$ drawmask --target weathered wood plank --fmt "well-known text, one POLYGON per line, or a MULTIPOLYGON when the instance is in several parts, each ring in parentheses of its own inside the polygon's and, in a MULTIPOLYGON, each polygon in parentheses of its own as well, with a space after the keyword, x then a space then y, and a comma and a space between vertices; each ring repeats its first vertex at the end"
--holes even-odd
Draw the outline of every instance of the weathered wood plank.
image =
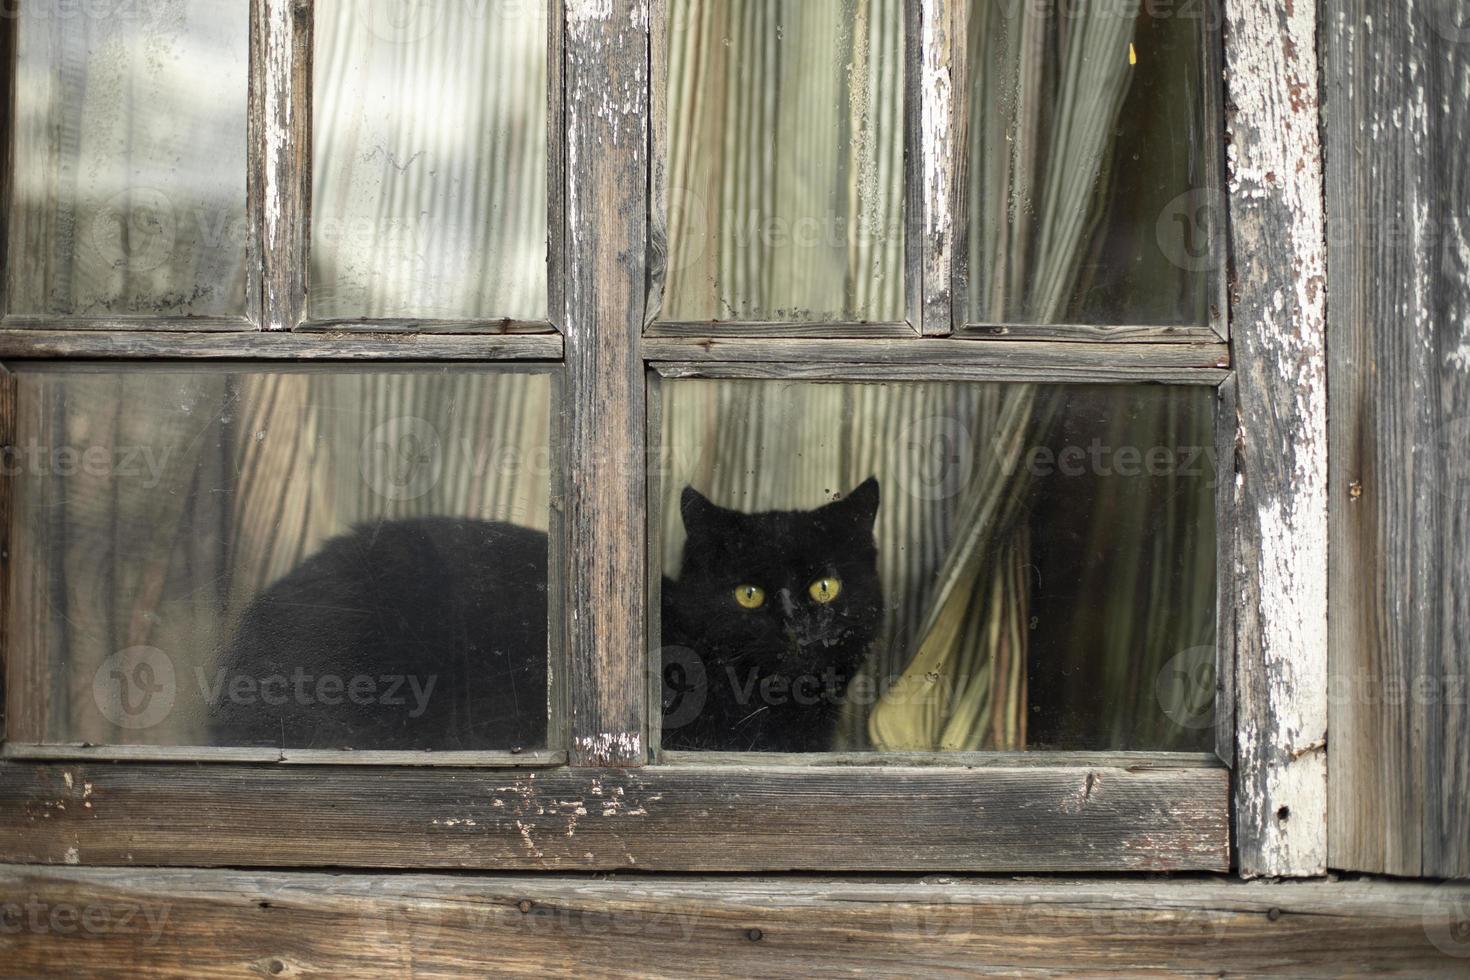
POLYGON ((312 42, 310 5, 300 0, 253 0, 251 23, 251 89, 248 126, 251 155, 248 178, 248 198, 253 230, 247 252, 252 290, 251 310, 264 330, 291 330, 304 317, 310 216, 312 42))
POLYGON ((7 970, 22 975, 113 976, 119 963, 148 976, 331 975, 604 977, 851 976, 909 977, 974 974, 1208 974, 1449 976, 1464 972, 1463 945, 1454 945, 1470 886, 1371 881, 1274 884, 1203 880, 1123 881, 982 878, 862 881, 800 877, 765 879, 621 877, 614 879, 512 876, 344 875, 197 870, 129 870, 0 866, 0 909, 4 909, 7 970))
POLYGON ((566 553, 573 557, 567 576, 567 649, 569 654, 571 763, 582 766, 641 766, 645 756, 645 652, 642 596, 646 502, 641 448, 644 435, 643 370, 638 344, 644 321, 648 163, 649 10, 647 0, 567 0, 565 25, 567 146, 568 160, 565 345, 568 404, 566 447, 571 466, 567 491, 566 553))
POLYGON ((965 339, 1092 342, 1105 344, 1114 343, 1220 343, 1223 338, 1215 327, 1160 325, 1030 324, 1003 324, 969 323, 955 331, 955 337, 965 339))
POLYGON ((238 765, 168 767, 120 763, 0 763, 0 861, 107 865, 450 868, 553 870, 759 871, 764 870, 1062 871, 1225 870, 1228 866, 1228 772, 1210 768, 1023 767, 986 769, 741 766, 718 767, 564 768, 539 772, 403 769, 345 772, 341 769, 238 765))
POLYGON ((910 381, 914 382, 961 381, 1025 383, 1098 383, 1219 384, 1229 375, 1228 370, 1213 368, 1165 368, 1145 366, 1001 366, 994 364, 947 363, 941 366, 926 363, 910 364, 815 362, 775 362, 761 363, 707 361, 703 362, 656 362, 651 365, 663 378, 729 378, 828 381, 910 381))
POLYGON ((315 320, 304 321, 295 328, 299 332, 338 332, 401 333, 439 333, 462 334, 487 333, 551 333, 556 329, 549 321, 532 321, 507 318, 483 320, 374 319, 365 317, 354 319, 315 320))
POLYGON ((839 752, 771 753, 672 751, 660 754, 660 762, 670 765, 767 766, 773 765, 817 767, 846 766, 871 767, 912 767, 935 766, 980 768, 1056 767, 1081 767, 1098 766, 1136 771, 1144 769, 1221 768, 1221 761, 1212 753, 1137 751, 1090 752, 1043 750, 1026 751, 934 752, 839 752))
POLYGON ((644 333, 646 337, 697 338, 716 336, 723 338, 799 338, 803 337, 845 339, 900 337, 911 338, 916 334, 914 328, 906 322, 858 322, 824 321, 799 322, 721 321, 704 322, 690 321, 656 321, 649 323, 644 333))
POLYGON ((77 317, 21 314, 5 316, 0 321, 0 331, 39 331, 56 330, 111 332, 137 330, 200 333, 205 332, 246 332, 258 329, 248 317, 228 316, 127 316, 77 317))
POLYGON ((15 107, 17 87, 14 83, 18 51, 17 46, 19 17, 13 15, 0 18, 0 78, 6 83, 0 98, 0 317, 9 310, 9 284, 11 265, 8 259, 15 159, 15 107))
POLYGON ((1327 425, 1325 361, 1325 240, 1319 136, 1316 5, 1285 0, 1229 0, 1225 3, 1231 229, 1234 260, 1232 327, 1240 420, 1237 484, 1236 670, 1237 674, 1237 837, 1239 868, 1244 875, 1318 875, 1326 869, 1327 425))
POLYGON ((556 335, 475 335, 254 332, 236 333, 185 333, 130 331, 0 330, 0 359, 52 359, 63 358, 121 360, 177 359, 280 360, 556 360, 562 357, 563 339, 556 335))
POLYGON ((731 361, 754 363, 783 362, 793 364, 831 363, 905 365, 1035 368, 1040 367, 1153 368, 1163 372, 1169 369, 1229 368, 1230 350, 1223 344, 1130 344, 1052 343, 1009 341, 991 343, 953 338, 873 339, 864 340, 774 339, 762 340, 716 337, 682 339, 647 338, 642 346, 645 359, 656 362, 708 362, 731 361))
MULTIPOLYGON (((564 39, 566 18, 564 0, 547 0, 547 71, 548 164, 547 183, 547 265, 548 309, 554 319, 562 317, 566 308, 566 218, 567 160, 565 141, 567 131, 564 98, 564 39)), ((554 328, 560 330, 561 322, 557 319, 554 328)))
MULTIPOLYGON (((8 737, 14 723, 7 710, 7 691, 11 681, 4 652, 9 650, 11 611, 14 602, 10 593, 13 501, 12 477, 15 471, 13 453, 15 452, 17 399, 16 379, 12 373, 0 365, 0 738, 8 737)), ((0 24, 0 31, 7 29, 0 24)))
POLYGON ((475 767, 480 768, 542 768, 566 764, 566 753, 560 750, 419 752, 386 750, 281 749, 216 746, 106 745, 58 743, 29 743, 9 741, 0 746, 0 757, 15 760, 56 761, 209 762, 246 762, 288 765, 475 767))
POLYGON ((950 0, 915 0, 919 23, 917 82, 918 95, 916 155, 919 161, 922 215, 922 236, 919 244, 922 293, 921 332, 927 336, 950 334, 952 327, 951 288, 953 243, 956 232, 955 206, 956 128, 956 60, 963 47, 964 29, 960 13, 967 5, 950 0))
POLYGON ((1470 656, 1470 254, 1466 250, 1470 196, 1465 167, 1470 148, 1470 22, 1456 4, 1416 0, 1387 9, 1363 0, 1331 0, 1325 7, 1324 54, 1329 246, 1330 518, 1330 863, 1337 867, 1401 875, 1470 876, 1470 715, 1466 709, 1470 656))

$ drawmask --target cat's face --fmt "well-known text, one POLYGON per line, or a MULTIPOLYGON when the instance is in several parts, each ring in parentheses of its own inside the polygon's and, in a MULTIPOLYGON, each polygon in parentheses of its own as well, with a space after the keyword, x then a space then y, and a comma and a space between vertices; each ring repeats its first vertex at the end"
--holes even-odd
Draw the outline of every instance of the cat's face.
POLYGON ((745 514, 717 506, 692 488, 685 488, 680 506, 687 534, 676 598, 680 620, 701 639, 704 648, 727 662, 784 674, 819 673, 831 667, 849 675, 857 666, 881 625, 883 607, 873 528, 879 501, 879 483, 872 477, 845 498, 812 511, 745 514))

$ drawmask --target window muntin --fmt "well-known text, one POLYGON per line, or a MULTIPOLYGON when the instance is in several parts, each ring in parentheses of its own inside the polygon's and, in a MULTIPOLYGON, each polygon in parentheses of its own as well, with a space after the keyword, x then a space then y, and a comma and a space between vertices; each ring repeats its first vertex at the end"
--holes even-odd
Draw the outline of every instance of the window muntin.
POLYGON ((8 314, 86 317, 243 316, 246 311, 246 149, 249 5, 231 0, 181 0, 168 4, 24 3, 13 27, 17 38, 12 195, 8 203, 8 314))
POLYGON ((490 0, 484 3, 360 2, 353 0, 322 0, 314 6, 313 180, 308 318, 315 320, 387 319, 544 321, 548 319, 547 220, 547 22, 545 2, 490 0))
POLYGON ((548 667, 559 574, 549 574, 554 376, 543 369, 409 367, 284 369, 251 367, 69 365, 21 366, 16 372, 16 437, 5 461, 13 507, 12 546, 17 557, 9 603, 10 741, 23 743, 438 751, 532 750, 559 741, 548 729, 548 667))
POLYGON ((1216 676, 1216 466, 1213 389, 1198 386, 1050 385, 963 383, 828 384, 735 380, 666 380, 661 386, 660 527, 663 747, 672 750, 754 751, 1213 750, 1216 676))
POLYGON ((905 0, 668 0, 666 5, 667 77, 665 112, 665 208, 668 236, 660 320, 677 322, 892 322, 905 320, 905 0))

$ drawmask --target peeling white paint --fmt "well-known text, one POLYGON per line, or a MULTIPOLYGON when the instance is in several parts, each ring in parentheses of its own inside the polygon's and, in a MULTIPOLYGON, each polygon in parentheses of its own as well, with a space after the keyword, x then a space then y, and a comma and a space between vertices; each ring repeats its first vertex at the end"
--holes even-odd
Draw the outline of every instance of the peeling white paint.
MULTIPOLYGON (((1227 153, 1235 252, 1249 276, 1252 259, 1265 254, 1289 254, 1293 266, 1284 288, 1258 300, 1248 298, 1235 309, 1241 402, 1274 418, 1271 427, 1240 432, 1251 458, 1282 461, 1291 468, 1272 483, 1268 474, 1246 472, 1239 487, 1253 504, 1241 523, 1255 559, 1244 567, 1242 634, 1238 636, 1240 690, 1238 821, 1243 875, 1321 875, 1326 865, 1326 765, 1324 752, 1304 751, 1327 736, 1327 466, 1325 225, 1316 50, 1316 5, 1304 3, 1227 0, 1227 58, 1233 137, 1227 153)), ((1259 289, 1262 283, 1241 282, 1241 290, 1259 289)))
POLYGON ((69 865, 76 865, 80 864, 80 860, 79 849, 75 846, 66 848, 64 854, 64 862, 69 865))
MULTIPOLYGON (((641 734, 634 732, 604 733, 592 736, 579 736, 573 739, 578 752, 594 763, 610 764, 624 760, 638 758, 642 755, 641 734)), ((600 785, 594 783, 593 793, 601 792, 600 785)))
POLYGON ((949 14, 949 0, 923 0, 921 37, 922 59, 920 78, 920 112, 922 167, 925 186, 924 251, 925 305, 934 307, 935 313, 925 313, 925 320, 944 320, 934 326, 948 327, 950 267, 949 237, 953 232, 953 207, 950 176, 953 157, 953 107, 954 103, 949 14))
MULTIPOLYGON (((294 122, 291 88, 292 74, 293 30, 289 0, 266 0, 264 26, 265 69, 261 97, 263 106, 262 125, 265 144, 265 163, 262 174, 261 201, 264 243, 268 252, 280 254, 292 229, 286 227, 283 202, 291 195, 287 183, 296 176, 289 157, 289 134, 294 122)), ((282 322, 279 312, 285 304, 271 294, 275 287, 268 274, 264 279, 267 298, 263 312, 266 319, 262 326, 268 330, 283 330, 292 325, 282 322)))

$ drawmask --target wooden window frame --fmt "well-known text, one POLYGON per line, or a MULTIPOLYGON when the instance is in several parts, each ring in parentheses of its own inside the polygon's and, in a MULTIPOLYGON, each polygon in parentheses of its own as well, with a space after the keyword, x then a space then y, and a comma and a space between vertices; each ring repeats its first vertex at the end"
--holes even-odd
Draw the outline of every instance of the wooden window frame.
MULTIPOLYGON (((910 322, 892 336, 848 336, 833 323, 748 332, 695 324, 668 336, 647 327, 650 257, 661 245, 649 205, 660 191, 650 86, 663 33, 661 0, 550 0, 552 153, 550 261, 555 332, 521 333, 503 322, 304 324, 309 172, 310 4, 304 0, 252 0, 251 214, 260 218, 250 268, 259 274, 258 307, 246 323, 6 320, 0 332, 0 360, 523 361, 563 364, 564 519, 568 765, 551 768, 355 767, 216 761, 186 765, 98 758, 0 763, 0 860, 45 863, 703 871, 1229 871, 1250 875, 1319 875, 1325 868, 1326 579, 1324 270, 1314 10, 1282 0, 1225 0, 1231 280, 1228 335, 1095 337, 954 334, 954 121, 962 85, 960 0, 913 0, 905 74, 918 88, 905 131, 920 135, 908 221, 910 322), (1221 713, 1234 714, 1215 758, 1153 753, 678 759, 650 765, 648 513, 657 495, 644 461, 663 377, 1199 383, 1217 387, 1222 468, 1220 569, 1221 713)), ((8 496, 0 492, 0 589, 10 576, 8 496)), ((0 376, 0 439, 13 439, 14 384, 0 376)), ((0 68, 13 68, 14 20, 0 34, 0 68)))

